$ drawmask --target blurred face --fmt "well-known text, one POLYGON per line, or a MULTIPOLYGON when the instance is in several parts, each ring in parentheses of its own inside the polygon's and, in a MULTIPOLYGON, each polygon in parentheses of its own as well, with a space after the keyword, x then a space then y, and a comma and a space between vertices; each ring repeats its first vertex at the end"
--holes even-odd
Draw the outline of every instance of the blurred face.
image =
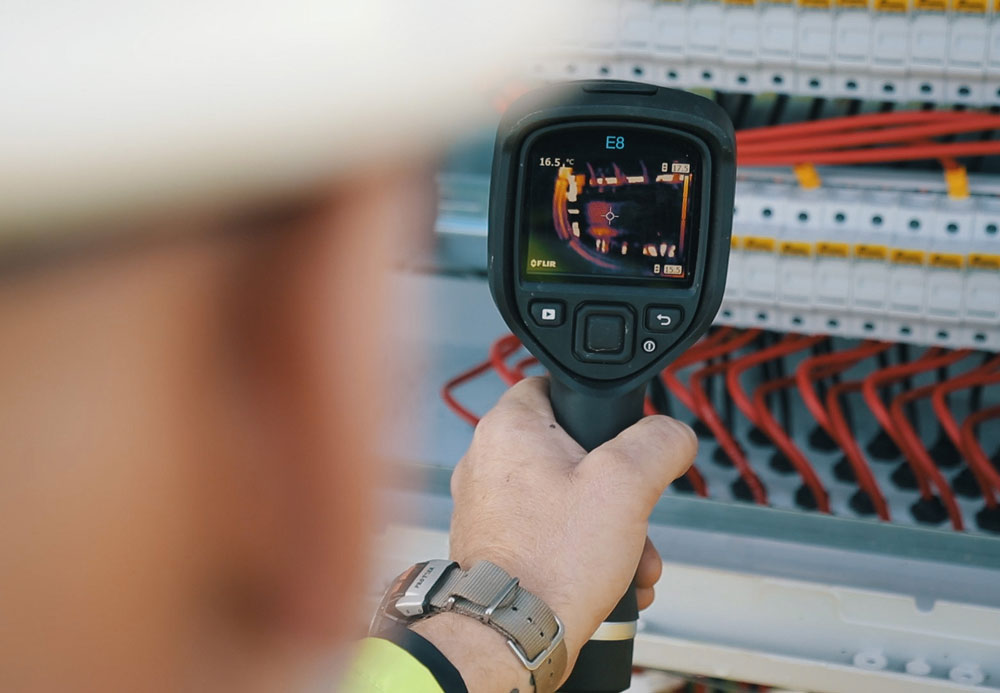
POLYGON ((163 221, 147 231, 166 239, 0 277, 0 690, 289 690, 335 659, 336 645, 357 633, 368 533, 374 524, 372 492, 382 471, 374 443, 389 432, 378 416, 387 268, 400 247, 414 247, 427 223, 433 199, 424 175, 366 177, 291 205, 235 216, 193 215, 163 221))

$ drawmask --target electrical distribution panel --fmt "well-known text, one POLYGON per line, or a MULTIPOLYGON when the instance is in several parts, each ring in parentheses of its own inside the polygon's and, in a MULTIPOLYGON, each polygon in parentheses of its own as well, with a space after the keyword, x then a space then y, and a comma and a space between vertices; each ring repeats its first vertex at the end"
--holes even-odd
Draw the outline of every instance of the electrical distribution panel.
MULTIPOLYGON (((646 406, 694 425, 702 442, 693 470, 673 484, 654 513, 650 533, 666 563, 660 598, 647 614, 636 644, 637 664, 817 691, 1000 691, 1000 200, 1000 0, 802 0, 798 2, 687 0, 606 0, 581 34, 555 35, 547 56, 529 68, 511 92, 541 81, 610 77, 696 90, 725 107, 737 129, 739 164, 730 266, 724 300, 712 332, 653 383, 646 406)), ((486 221, 492 131, 456 150, 440 174, 441 203, 435 256, 404 278, 404 291, 425 293, 439 309, 429 320, 407 326, 432 356, 419 384, 399 398, 401 408, 423 411, 431 436, 400 454, 426 472, 424 487, 399 490, 426 513, 421 523, 398 529, 391 554, 399 563, 446 551, 448 475, 470 441, 474 424, 511 382, 542 371, 506 332, 486 288, 486 221)))

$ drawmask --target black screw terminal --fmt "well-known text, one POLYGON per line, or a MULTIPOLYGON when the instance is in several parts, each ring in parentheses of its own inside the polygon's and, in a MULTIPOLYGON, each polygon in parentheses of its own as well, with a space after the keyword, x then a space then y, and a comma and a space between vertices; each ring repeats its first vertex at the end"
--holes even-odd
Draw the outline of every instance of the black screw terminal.
POLYGON ((698 438, 703 438, 712 439, 714 436, 711 430, 704 422, 699 419, 694 422, 691 429, 694 431, 698 438))
POLYGON ((962 455, 956 448, 950 438, 947 435, 941 434, 928 451, 928 452, 938 467, 951 468, 959 466, 962 461, 962 455))
POLYGON ((788 457, 784 453, 777 449, 771 456, 768 463, 770 468, 774 471, 780 474, 791 474, 795 472, 795 468, 788 457))
POLYGON ((946 508, 938 496, 933 496, 929 498, 921 498, 911 505, 910 509, 911 513, 916 520, 921 523, 939 525, 947 519, 948 515, 946 508))
POLYGON ((722 467, 730 468, 734 466, 734 463, 724 449, 720 445, 713 451, 711 459, 714 463, 722 467))
POLYGON ((864 516, 870 516, 875 514, 875 506, 869 494, 862 489, 858 489, 851 497, 849 501, 849 506, 858 514, 864 516))
POLYGON ((762 446, 773 447, 773 442, 769 436, 759 427, 755 426, 750 429, 748 434, 748 438, 754 445, 762 446))
POLYGON ((795 493, 795 503, 801 508, 805 510, 815 510, 817 507, 817 501, 811 489, 807 485, 803 484, 798 487, 795 493))
POLYGON ((815 449, 826 452, 831 452, 839 448, 837 443, 821 426, 815 426, 809 434, 809 445, 815 449))
POLYGON ((898 488, 911 490, 918 487, 917 481, 914 473, 908 462, 904 461, 899 464, 894 470, 891 475, 891 480, 898 488))
POLYGON ((754 500, 752 492, 748 483, 741 475, 731 483, 730 488, 735 499, 742 501, 751 502, 754 500))
POLYGON ((890 461, 899 457, 901 453, 898 447, 889 435, 884 430, 880 430, 869 442, 866 447, 867 451, 872 458, 882 461, 890 461))
POLYGON ((975 476, 969 468, 965 468, 953 477, 951 483, 952 489, 958 494, 967 498, 980 498, 982 495, 982 491, 975 476))
POLYGON ((833 469, 834 475, 837 480, 847 483, 856 483, 856 475, 853 467, 846 456, 842 456, 834 466, 833 469))
POLYGON ((1000 506, 995 506, 991 508, 987 506, 978 511, 975 517, 977 526, 981 529, 987 531, 1000 534, 1000 506))
POLYGON ((672 482, 671 487, 677 492, 686 494, 690 493, 694 493, 694 489, 693 485, 686 475, 685 475, 678 478, 672 482))

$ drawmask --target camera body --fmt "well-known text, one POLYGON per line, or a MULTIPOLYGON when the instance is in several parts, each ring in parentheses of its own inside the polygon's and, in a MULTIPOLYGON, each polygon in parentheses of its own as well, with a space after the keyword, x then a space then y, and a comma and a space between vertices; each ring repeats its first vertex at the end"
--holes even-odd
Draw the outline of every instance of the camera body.
POLYGON ((645 382, 706 331, 722 302, 729 254, 735 178, 735 138, 728 116, 713 102, 690 93, 640 84, 610 81, 569 82, 530 93, 514 103, 501 120, 496 141, 490 196, 489 235, 489 273, 492 296, 509 327, 550 372, 576 391, 614 396, 645 382))

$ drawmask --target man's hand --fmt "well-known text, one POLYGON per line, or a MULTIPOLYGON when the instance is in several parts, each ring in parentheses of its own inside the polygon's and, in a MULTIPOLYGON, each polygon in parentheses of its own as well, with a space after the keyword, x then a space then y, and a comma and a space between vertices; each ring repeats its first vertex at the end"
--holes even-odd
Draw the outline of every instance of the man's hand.
POLYGON ((647 417, 588 454, 556 423, 548 397, 548 381, 542 378, 528 378, 511 388, 477 426, 472 444, 454 472, 451 484, 454 507, 451 532, 451 557, 467 569, 480 558, 492 561, 520 579, 521 585, 544 600, 563 621, 571 666, 580 649, 621 597, 635 574, 640 608, 650 605, 662 562, 646 536, 649 513, 667 486, 690 466, 696 451, 696 437, 686 425, 664 416, 647 417))

